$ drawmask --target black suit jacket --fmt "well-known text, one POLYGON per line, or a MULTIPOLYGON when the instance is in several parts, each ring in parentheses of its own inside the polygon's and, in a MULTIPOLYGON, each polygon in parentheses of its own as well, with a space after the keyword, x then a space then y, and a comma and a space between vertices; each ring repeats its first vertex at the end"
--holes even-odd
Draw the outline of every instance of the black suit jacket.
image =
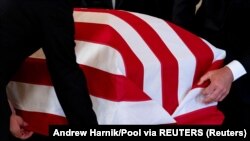
POLYGON ((123 9, 133 11, 142 13, 150 15, 161 18, 166 20, 170 20, 171 18, 172 12, 173 0, 120 0, 120 2, 117 8, 119 9, 123 9))
MULTIPOLYGON (((171 17, 172 7, 173 0, 116 0, 116 9, 118 9, 136 12, 142 13, 150 15, 161 18, 166 20, 170 20, 171 17)), ((83 7, 100 8, 112 8, 112 1, 110 0, 81 0, 81 4, 79 4, 83 7)))
POLYGON ((80 7, 96 8, 106 8, 110 9, 112 8, 112 4, 111 0, 77 0, 79 1, 77 6, 80 7))
MULTIPOLYGON (((0 140, 7 141, 9 141, 10 134, 9 129, 10 117, 11 113, 9 105, 7 99, 7 95, 4 88, 1 86, 4 84, 2 84, 4 80, 1 80, 0 99, 0 116, 1 120, 0 121, 0 140)), ((4 31, 3 25, 2 21, 6 18, 4 13, 9 9, 10 2, 12 2, 9 0, 0 0, 0 48, 2 48, 2 41, 3 37, 1 33, 4 31)), ((3 72, 5 72, 1 70, 1 79, 3 78, 2 75, 3 72)))
POLYGON ((222 44, 222 29, 223 31, 226 16, 228 7, 231 0, 203 0, 201 7, 199 9, 195 15, 196 5, 201 0, 175 0, 173 6, 173 8, 172 19, 174 23, 183 27, 205 38, 214 44, 214 45, 219 46, 222 44))
POLYGON ((0 0, 0 17, 6 9, 7 7, 8 9, 8 6, 11 1, 7 0, 0 0))

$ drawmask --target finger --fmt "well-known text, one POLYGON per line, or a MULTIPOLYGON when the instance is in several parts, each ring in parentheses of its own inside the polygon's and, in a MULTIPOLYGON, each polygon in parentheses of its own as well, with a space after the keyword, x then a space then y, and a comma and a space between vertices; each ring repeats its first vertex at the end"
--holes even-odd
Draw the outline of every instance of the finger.
POLYGON ((21 139, 25 140, 26 139, 30 138, 33 134, 33 133, 34 132, 25 130, 20 138, 21 139))
POLYGON ((219 100, 219 101, 223 101, 227 95, 222 95, 219 100))
POLYGON ((227 91, 226 91, 222 97, 221 97, 219 101, 221 101, 225 99, 228 95, 229 94, 229 90, 227 91))
POLYGON ((222 94, 218 96, 216 100, 218 102, 220 102, 223 96, 222 94))
POLYGON ((204 97, 203 102, 203 103, 207 104, 213 102, 214 100, 215 99, 211 96, 206 96, 208 97, 204 97))
POLYGON ((21 134, 21 130, 18 125, 17 127, 13 128, 10 129, 10 133, 11 132, 13 136, 18 137, 19 137, 23 134, 21 134))
POLYGON ((19 124, 20 125, 23 121, 23 120, 20 116, 16 116, 16 120, 19 124))
POLYGON ((217 96, 216 101, 220 102, 221 101, 225 98, 226 94, 223 90, 219 90, 215 93, 217 93, 217 96))
POLYGON ((202 90, 201 94, 205 95, 204 96, 212 94, 216 88, 211 84, 210 85, 202 90))
POLYGON ((214 98, 214 102, 218 102, 220 99, 224 94, 225 93, 221 93, 223 92, 219 89, 215 89, 215 90, 212 94, 214 98))
POLYGON ((200 85, 204 83, 205 81, 209 80, 209 74, 207 73, 201 77, 198 83, 198 85, 200 85))
POLYGON ((11 132, 13 136, 17 138, 21 138, 23 136, 23 132, 22 134, 21 130, 17 131, 12 132, 14 131, 11 132))
POLYGON ((218 91, 217 93, 215 89, 214 92, 211 93, 205 96, 203 102, 207 104, 213 102, 217 101, 218 97, 217 99, 218 95, 218 91))

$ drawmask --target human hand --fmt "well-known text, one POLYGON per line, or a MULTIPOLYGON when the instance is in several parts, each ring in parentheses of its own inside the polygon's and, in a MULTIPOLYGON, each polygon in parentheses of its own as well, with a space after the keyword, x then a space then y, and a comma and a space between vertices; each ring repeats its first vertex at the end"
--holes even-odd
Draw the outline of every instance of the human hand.
POLYGON ((233 75, 231 71, 227 66, 223 67, 223 68, 207 72, 205 75, 203 75, 198 83, 198 85, 200 85, 209 79, 210 83, 201 93, 204 97, 203 102, 206 103, 222 101, 228 94, 230 90, 232 82, 233 82, 233 75))
POLYGON ((17 138, 24 140, 30 138, 33 134, 33 132, 31 131, 29 131, 23 128, 28 125, 22 118, 22 117, 19 116, 15 114, 12 114, 10 118, 10 131, 14 137, 15 136, 17 138))

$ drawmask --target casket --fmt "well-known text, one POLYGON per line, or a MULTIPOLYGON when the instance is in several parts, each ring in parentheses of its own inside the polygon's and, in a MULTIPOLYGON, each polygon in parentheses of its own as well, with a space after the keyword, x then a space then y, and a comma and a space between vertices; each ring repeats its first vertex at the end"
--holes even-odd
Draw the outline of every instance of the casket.
MULTIPOLYGON (((77 56, 77 61, 87 78, 88 86, 95 111, 100 125, 157 125, 166 124, 189 125, 214 125, 221 124, 223 119, 223 115, 217 108, 217 102, 206 104, 201 102, 203 96, 199 94, 206 84, 198 86, 197 83, 200 77, 209 70, 216 69, 222 66, 225 55, 225 51, 216 48, 203 39, 169 22, 150 16, 138 13, 114 10, 90 9, 75 9, 74 14, 76 33, 75 39, 76 43, 75 51, 77 56)), ((43 53, 39 50, 27 59, 17 74, 9 84, 7 92, 10 100, 13 104, 17 111, 29 124, 29 129, 42 134, 48 134, 48 127, 53 124, 58 125, 67 124, 67 120, 58 100, 50 80, 43 53)))

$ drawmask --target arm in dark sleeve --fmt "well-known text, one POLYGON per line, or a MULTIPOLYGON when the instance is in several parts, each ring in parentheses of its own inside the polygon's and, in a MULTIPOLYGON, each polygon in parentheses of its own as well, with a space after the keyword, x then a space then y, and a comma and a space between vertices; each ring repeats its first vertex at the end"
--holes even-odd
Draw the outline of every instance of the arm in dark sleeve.
POLYGON ((172 21, 176 24, 185 28, 191 30, 194 21, 196 6, 197 3, 198 5, 199 0, 174 0, 173 6, 172 17, 172 21))
POLYGON ((81 0, 84 5, 85 3, 86 7, 97 8, 104 8, 111 9, 112 7, 112 1, 110 0, 81 0))
POLYGON ((0 0, 0 16, 2 16, 2 15, 6 9, 7 9, 9 4, 11 1, 9 0, 0 0))

